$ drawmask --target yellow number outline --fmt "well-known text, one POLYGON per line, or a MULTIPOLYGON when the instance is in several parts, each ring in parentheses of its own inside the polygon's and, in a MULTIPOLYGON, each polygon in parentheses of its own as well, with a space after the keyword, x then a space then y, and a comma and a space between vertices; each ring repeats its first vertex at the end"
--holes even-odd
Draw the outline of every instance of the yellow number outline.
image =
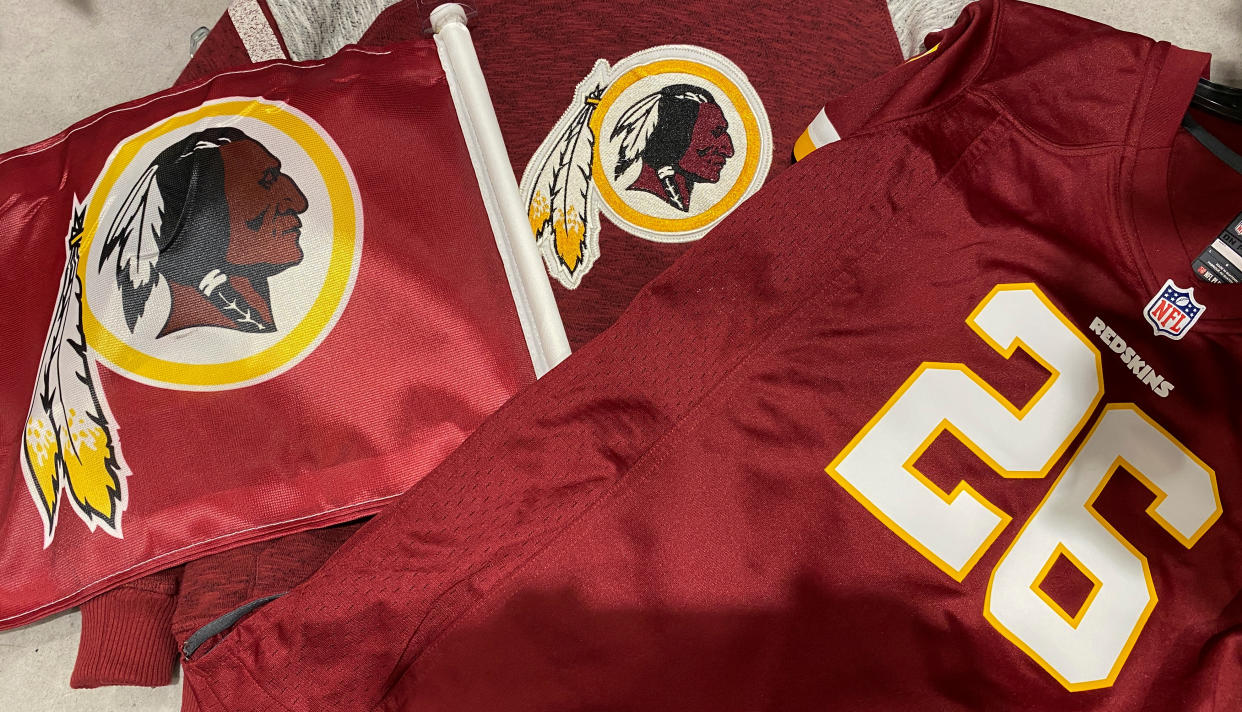
MULTIPOLYGON (((1158 601, 1157 594, 1147 558, 1094 509, 1094 502, 1119 470, 1124 469, 1157 496, 1145 510, 1146 514, 1189 550, 1219 519, 1224 512, 1215 471, 1133 403, 1107 404, 1072 457, 1001 556, 989 579, 983 609, 984 618, 1004 637, 1024 652, 1069 691, 1074 692, 1111 687, 1119 675, 1158 601), (1053 494, 1109 412, 1128 409, 1145 421, 1209 474, 1216 503, 1215 511, 1191 537, 1185 537, 1154 510, 1169 496, 1147 476, 1121 456, 1117 456, 1108 467, 1099 484, 1084 503, 1084 508, 1097 522, 1138 559, 1141 564, 1149 596, 1149 601, 1106 679, 1082 683, 1071 683, 1039 655, 990 614, 991 598, 996 574, 1003 562, 1053 494)), ((1080 622, 1095 595, 1080 608, 1077 618, 1080 622)), ((1072 560, 1078 569, 1094 581, 1094 577, 1077 560, 1072 560)), ((1060 611, 1059 606, 1053 605, 1053 611, 1060 611)), ((1049 558, 1054 561, 1057 550, 1049 558)), ((1052 567, 1049 560, 1044 569, 1052 567)))
POLYGON ((1011 521, 1013 517, 991 502, 964 480, 959 481, 951 493, 946 493, 913 465, 942 432, 948 431, 990 468, 1005 478, 1043 478, 1050 472, 1091 417, 1104 395, 1102 359, 1099 351, 1049 299, 1034 283, 997 284, 965 320, 966 325, 994 350, 1008 360, 1019 348, 1049 372, 1049 377, 1020 409, 963 363, 924 362, 914 372, 831 462, 824 470, 883 524, 954 580, 962 582, 1011 521), (836 471, 841 463, 927 370, 958 371, 973 381, 1003 406, 1018 420, 1023 420, 1061 375, 1021 339, 1015 337, 1009 348, 1003 348, 975 323, 979 315, 998 293, 1008 291, 1030 291, 1087 347, 1094 356, 1097 381, 1096 395, 1070 434, 1038 471, 1009 471, 1004 468, 947 420, 942 420, 903 464, 903 470, 950 506, 965 492, 988 510, 1000 517, 1000 521, 970 559, 958 570, 933 553, 893 521, 836 471))
POLYGON ((1103 587, 1102 581, 1097 577, 1062 543, 1058 543, 1040 571, 1030 585, 1030 590, 1043 600, 1051 609, 1069 624, 1072 628, 1077 629, 1094 599, 1103 587), (1071 615, 1040 587, 1056 561, 1061 555, 1092 583, 1092 588, 1080 606, 1077 614, 1071 615))

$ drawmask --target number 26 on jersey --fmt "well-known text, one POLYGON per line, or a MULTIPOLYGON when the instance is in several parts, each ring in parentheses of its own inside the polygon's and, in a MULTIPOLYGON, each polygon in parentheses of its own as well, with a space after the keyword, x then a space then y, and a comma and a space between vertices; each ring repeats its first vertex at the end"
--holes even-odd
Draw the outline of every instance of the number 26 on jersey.
POLYGON ((1031 283, 997 286, 965 321, 990 347, 1008 358, 1020 347, 1050 372, 1050 377, 1022 408, 1016 407, 963 363, 923 362, 829 466, 826 472, 884 524, 953 579, 962 581, 1012 519, 965 481, 946 493, 915 468, 916 461, 944 430, 949 432, 1004 478, 1046 477, 1082 430, 1090 425, 1085 438, 993 570, 985 599, 984 616, 997 630, 1073 692, 1112 686, 1157 602, 1157 595, 1146 557, 1094 510, 1093 503, 1111 477, 1123 468, 1157 495, 1147 514, 1183 546, 1191 548, 1222 514, 1215 472, 1134 404, 1107 404, 1093 423, 1088 422, 1104 394, 1100 351, 1031 283), (1068 615, 1038 587, 1059 557, 1065 557, 1092 582, 1092 590, 1076 615, 1068 615))

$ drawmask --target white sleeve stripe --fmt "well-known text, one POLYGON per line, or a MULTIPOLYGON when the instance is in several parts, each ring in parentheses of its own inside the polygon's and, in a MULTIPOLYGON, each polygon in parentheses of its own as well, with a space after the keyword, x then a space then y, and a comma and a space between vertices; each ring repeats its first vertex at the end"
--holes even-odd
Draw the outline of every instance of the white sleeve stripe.
POLYGON ((835 127, 826 115, 825 111, 822 108, 810 124, 807 130, 810 138, 814 146, 818 148, 833 142, 839 141, 841 137, 835 127))
POLYGON ((256 0, 236 0, 228 7, 228 14, 251 60, 255 62, 286 58, 273 29, 256 0))

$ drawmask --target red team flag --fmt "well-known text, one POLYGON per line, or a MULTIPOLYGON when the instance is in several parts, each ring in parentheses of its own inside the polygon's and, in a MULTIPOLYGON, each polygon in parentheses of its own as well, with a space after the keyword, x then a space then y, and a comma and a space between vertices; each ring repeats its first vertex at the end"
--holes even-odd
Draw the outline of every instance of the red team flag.
MULTIPOLYGON (((204 711, 439 710, 1036 710, 1214 712, 1242 709, 1242 470, 1238 437, 1242 311, 1233 285, 1198 282, 1191 261, 1235 217, 1242 178, 1179 128, 1209 57, 1046 9, 1007 0, 984 0, 937 37, 940 48, 827 105, 810 141, 823 146, 764 187, 639 294, 616 324, 497 412, 431 474, 364 527, 307 582, 235 625, 211 627, 185 667, 187 689, 204 711), (1154 296, 1172 304, 1167 310, 1153 329, 1148 312, 1154 296)), ((1198 117, 1224 141, 1242 143, 1237 126, 1198 117)))
POLYGON ((371 514, 430 470, 488 415, 535 374, 435 43, 423 40, 382 50, 349 49, 318 64, 275 62, 226 73, 103 112, 42 143, 0 156, 0 303, 8 305, 0 399, 0 467, 5 483, 0 492, 0 627, 13 627, 70 606, 123 581, 225 548, 371 514))

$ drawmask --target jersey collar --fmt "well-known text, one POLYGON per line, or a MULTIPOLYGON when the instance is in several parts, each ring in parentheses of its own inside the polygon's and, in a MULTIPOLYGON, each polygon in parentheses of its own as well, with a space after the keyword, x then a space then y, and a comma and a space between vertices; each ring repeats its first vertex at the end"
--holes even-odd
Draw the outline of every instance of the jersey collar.
MULTIPOLYGON (((1193 287, 1197 299, 1209 307, 1200 322, 1200 330, 1229 331, 1242 329, 1242 285, 1215 285, 1198 280, 1191 266, 1195 255, 1189 254, 1175 221, 1170 182, 1174 144, 1199 78, 1207 75, 1211 55, 1181 49, 1161 42, 1153 52, 1153 68, 1141 92, 1125 160, 1122 165, 1122 187, 1129 183, 1128 204, 1124 204, 1126 229, 1135 256, 1144 293, 1152 296, 1168 278, 1181 288, 1193 287)), ((1204 149, 1201 160, 1218 160, 1204 149)), ((1202 241, 1205 246, 1211 241, 1212 235, 1204 235, 1202 241)), ((1230 214, 1242 209, 1239 203, 1230 214)))

